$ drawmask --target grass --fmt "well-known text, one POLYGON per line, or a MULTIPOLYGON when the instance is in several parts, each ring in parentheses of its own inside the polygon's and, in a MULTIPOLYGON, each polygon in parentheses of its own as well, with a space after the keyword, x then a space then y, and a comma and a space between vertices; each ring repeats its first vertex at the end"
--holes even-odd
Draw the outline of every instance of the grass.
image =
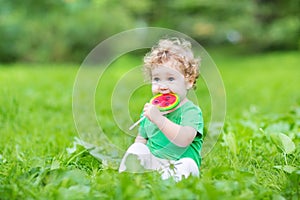
MULTIPOLYGON (((72 92, 78 66, 56 65, 31 66, 27 64, 18 64, 11 66, 0 66, 0 136, 0 199, 144 199, 300 199, 300 159, 300 102, 299 83, 300 72, 299 63, 299 52, 272 53, 263 55, 238 56, 215 51, 210 52, 219 69, 225 85, 227 98, 227 114, 223 132, 213 149, 203 160, 200 179, 191 177, 176 184, 173 180, 162 181, 157 173, 135 174, 125 173, 119 174, 116 169, 117 164, 106 157, 99 161, 93 157, 80 145, 73 146, 74 138, 78 136, 74 123, 72 112, 72 92), (74 147, 72 151, 68 148, 74 147)), ((128 101, 115 102, 116 109, 114 115, 111 110, 111 97, 120 77, 132 66, 140 65, 138 59, 130 57, 125 57, 117 61, 106 71, 98 86, 95 94, 96 104, 96 114, 103 131, 110 140, 124 149, 132 142, 133 138, 123 132, 134 120, 138 119, 142 105, 150 97, 149 86, 140 83, 138 90, 132 90, 128 101), (130 116, 126 113, 129 106, 130 116)), ((200 79, 196 93, 201 100, 200 105, 204 113, 205 121, 209 122, 210 110, 210 98, 204 83, 200 79)), ((123 97, 120 92, 129 92, 119 87, 117 97, 123 97)), ((104 141, 98 141, 98 144, 105 146, 104 141)))

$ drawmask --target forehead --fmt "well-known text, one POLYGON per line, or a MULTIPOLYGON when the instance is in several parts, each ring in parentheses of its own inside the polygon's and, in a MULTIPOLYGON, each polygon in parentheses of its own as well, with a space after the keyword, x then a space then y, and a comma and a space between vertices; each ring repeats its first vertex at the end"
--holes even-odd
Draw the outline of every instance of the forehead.
POLYGON ((172 67, 162 65, 158 65, 160 66, 157 66, 153 69, 152 70, 151 75, 153 76, 166 75, 179 76, 183 76, 183 74, 178 70, 172 67))

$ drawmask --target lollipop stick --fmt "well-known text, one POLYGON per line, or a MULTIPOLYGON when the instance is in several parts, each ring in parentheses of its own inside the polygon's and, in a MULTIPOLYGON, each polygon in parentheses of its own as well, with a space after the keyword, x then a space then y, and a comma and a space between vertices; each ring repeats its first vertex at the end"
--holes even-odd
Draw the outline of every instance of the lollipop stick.
MULTIPOLYGON (((131 130, 135 128, 141 121, 145 119, 145 116, 142 116, 141 118, 132 125, 131 126, 130 128, 129 126, 129 130, 131 130)), ((166 112, 162 112, 163 115, 168 113, 168 111, 164 111, 166 112)))
POLYGON ((142 117, 132 125, 129 129, 130 130, 131 130, 137 126, 141 121, 145 119, 145 116, 142 117))

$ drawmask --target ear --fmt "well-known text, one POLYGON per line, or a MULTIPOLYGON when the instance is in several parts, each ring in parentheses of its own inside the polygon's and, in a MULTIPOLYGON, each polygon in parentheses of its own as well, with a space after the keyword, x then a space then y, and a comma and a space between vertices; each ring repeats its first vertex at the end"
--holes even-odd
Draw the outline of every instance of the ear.
POLYGON ((186 80, 186 89, 188 90, 192 88, 193 86, 193 81, 191 80, 186 80))

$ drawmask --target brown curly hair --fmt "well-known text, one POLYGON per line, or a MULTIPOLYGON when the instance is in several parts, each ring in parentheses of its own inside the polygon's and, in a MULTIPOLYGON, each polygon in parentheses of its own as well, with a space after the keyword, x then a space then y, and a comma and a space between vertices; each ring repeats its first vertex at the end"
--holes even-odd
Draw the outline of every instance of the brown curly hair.
POLYGON ((199 72, 200 58, 195 58, 191 48, 191 43, 183 38, 172 37, 174 38, 160 39, 157 45, 153 46, 150 52, 145 55, 144 60, 144 70, 146 77, 151 79, 151 71, 159 65, 163 64, 169 61, 174 61, 174 68, 182 72, 184 76, 188 81, 193 83, 193 87, 195 87, 196 81, 199 76, 199 72))

